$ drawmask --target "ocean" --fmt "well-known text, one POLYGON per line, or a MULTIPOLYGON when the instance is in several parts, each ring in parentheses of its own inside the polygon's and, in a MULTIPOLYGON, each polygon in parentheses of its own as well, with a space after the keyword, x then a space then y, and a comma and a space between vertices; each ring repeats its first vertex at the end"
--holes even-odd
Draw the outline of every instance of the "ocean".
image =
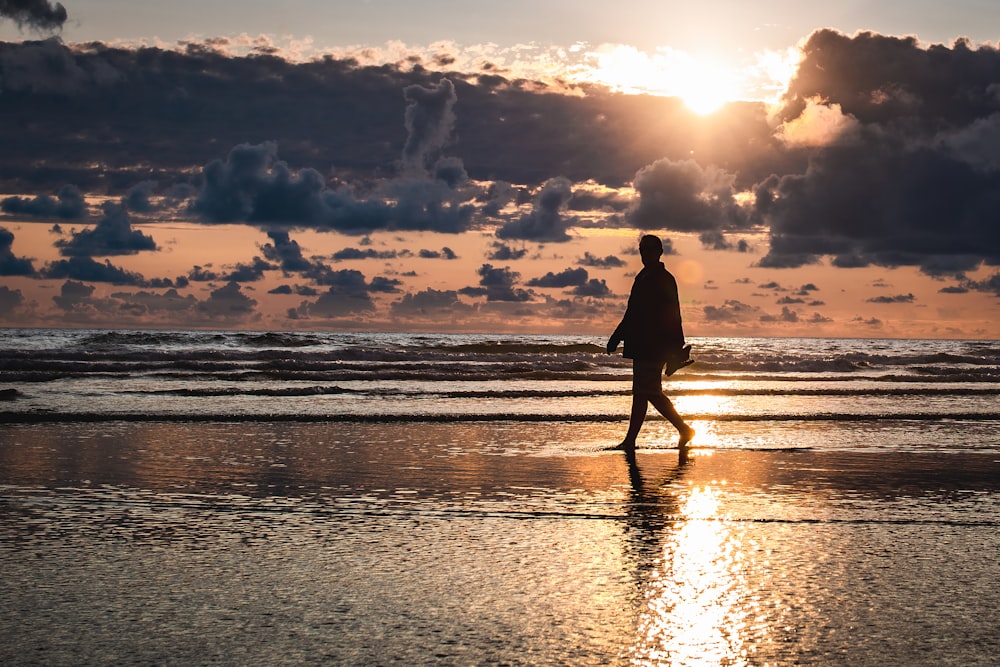
POLYGON ((630 401, 630 361, 604 353, 605 339, 596 336, 196 331, 0 330, 0 484, 0 663, 7 665, 175 664, 500 665, 995 665, 1000 659, 1000 564, 1000 341, 691 338, 695 364, 664 380, 664 390, 697 432, 690 458, 678 456, 675 431, 651 409, 634 456, 606 449, 624 436, 630 401))
MULTIPOLYGON (((627 414, 631 362, 605 352, 605 339, 593 336, 529 335, 180 331, 5 330, 0 331, 0 387, 10 399, 0 406, 8 421, 148 420, 262 421, 465 422, 501 421, 618 422, 627 414)), ((722 449, 791 447, 908 450, 995 449, 1000 446, 1000 341, 737 338, 693 338, 695 364, 665 381, 664 388, 683 416, 700 425, 695 446, 722 449)))

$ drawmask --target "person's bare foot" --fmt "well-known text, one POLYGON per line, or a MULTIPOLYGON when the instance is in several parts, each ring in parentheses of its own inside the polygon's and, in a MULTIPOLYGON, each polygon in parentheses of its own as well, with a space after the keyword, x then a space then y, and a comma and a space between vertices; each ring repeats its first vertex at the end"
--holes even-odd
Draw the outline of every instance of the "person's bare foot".
POLYGON ((679 432, 678 449, 685 450, 690 448, 690 443, 693 439, 695 435, 695 430, 687 425, 684 429, 679 432))
POLYGON ((636 446, 635 442, 624 441, 616 445, 608 448, 608 450, 613 451, 623 451, 627 453, 635 451, 636 446))

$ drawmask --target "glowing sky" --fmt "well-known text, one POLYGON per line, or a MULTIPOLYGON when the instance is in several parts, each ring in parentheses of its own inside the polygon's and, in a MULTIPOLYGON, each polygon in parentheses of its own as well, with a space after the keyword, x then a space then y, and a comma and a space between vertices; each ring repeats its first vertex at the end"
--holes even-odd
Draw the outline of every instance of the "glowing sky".
POLYGON ((653 231, 668 240, 667 266, 678 276, 689 335, 1000 337, 1000 167, 994 147, 1000 147, 1000 14, 987 2, 800 3, 796 2, 511 2, 469 7, 447 2, 221 2, 67 2, 65 21, 51 2, 35 0, 36 20, 0 2, 0 142, 0 317, 10 325, 608 332, 620 316, 638 260, 634 250, 639 234, 653 231))

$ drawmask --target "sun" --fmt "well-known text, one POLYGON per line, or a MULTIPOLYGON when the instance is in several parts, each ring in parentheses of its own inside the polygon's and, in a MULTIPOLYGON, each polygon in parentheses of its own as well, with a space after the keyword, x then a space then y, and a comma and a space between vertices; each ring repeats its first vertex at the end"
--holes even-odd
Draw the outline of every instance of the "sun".
POLYGON ((615 91, 630 94, 647 94, 678 98, 694 113, 705 115, 713 113, 729 102, 752 97, 744 91, 739 72, 707 56, 695 57, 682 51, 661 47, 651 54, 627 45, 607 45, 587 54, 586 66, 579 77, 605 85, 615 91))
POLYGON ((666 88, 674 95, 680 98, 688 109, 700 115, 708 115, 720 109, 727 103, 739 99, 739 90, 732 73, 726 70, 693 61, 683 69, 674 71, 672 80, 666 88))

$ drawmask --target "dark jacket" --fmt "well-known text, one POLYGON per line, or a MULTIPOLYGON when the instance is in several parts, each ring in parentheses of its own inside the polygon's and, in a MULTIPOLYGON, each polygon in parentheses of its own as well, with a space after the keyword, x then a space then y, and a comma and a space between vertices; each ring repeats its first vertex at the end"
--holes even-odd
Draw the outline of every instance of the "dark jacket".
POLYGON ((644 360, 665 361, 671 351, 677 350, 684 345, 684 338, 677 285, 675 279, 660 262, 656 267, 645 267, 636 275, 630 294, 626 311, 612 338, 624 341, 623 357, 644 360))

